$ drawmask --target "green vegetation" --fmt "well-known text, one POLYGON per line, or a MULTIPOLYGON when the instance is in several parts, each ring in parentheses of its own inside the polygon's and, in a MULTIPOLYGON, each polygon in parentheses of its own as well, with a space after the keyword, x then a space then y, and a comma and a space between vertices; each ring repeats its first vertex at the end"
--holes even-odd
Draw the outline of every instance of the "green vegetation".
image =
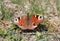
POLYGON ((8 20, 9 19, 10 9, 7 11, 5 9, 2 2, 1 1, 0 7, 2 14, 2 18, 6 20, 8 20))
MULTIPOLYGON (((20 12, 19 11, 22 11, 23 12, 23 14, 30 13, 30 14, 43 14, 44 18, 43 22, 39 23, 43 25, 46 25, 48 27, 48 31, 46 32, 45 31, 42 31, 42 32, 36 32, 36 33, 33 32, 30 32, 30 33, 35 34, 36 38, 37 41, 52 41, 53 40, 53 41, 60 41, 60 33, 57 33, 58 30, 56 31, 56 27, 58 29, 59 26, 60 24, 60 21, 59 20, 60 20, 60 0, 54 0, 54 2, 49 0, 44 0, 43 2, 42 0, 8 0, 11 1, 11 3, 7 2, 5 3, 4 0, 3 1, 2 0, 0 0, 0 11, 2 12, 0 13, 0 17, 2 17, 0 20, 2 19, 10 22, 10 19, 12 23, 9 23, 9 24, 4 24, 2 22, 0 22, 0 39, 1 41, 26 41, 23 39, 23 37, 21 37, 20 28, 17 27, 15 26, 12 20, 13 20, 13 18, 15 18, 15 16, 18 17, 17 15, 20 15, 20 12), (30 6, 29 9, 26 11, 25 7, 24 6, 28 4, 31 4, 29 5, 30 6), (58 21, 56 21, 54 19, 50 19, 51 16, 52 18, 58 17, 58 19, 59 19, 58 21), (13 8, 13 5, 17 5, 16 8, 13 8), (5 8, 5 5, 4 4, 6 4, 7 5, 7 7, 9 7, 9 8, 5 8), (12 8, 8 6, 12 6, 12 8), (17 9, 17 11, 14 10, 17 9), (57 13, 57 15, 54 14, 57 13), (57 6, 55 7, 55 5, 57 6), (18 14, 16 12, 18 12, 18 14), (52 14, 52 16, 50 14, 52 14), (11 17, 11 15, 13 16, 11 17), (52 17, 53 15, 54 17, 52 17), (50 23, 50 21, 52 22, 50 23), (51 2, 53 2, 51 3, 51 2), (56 2, 54 3, 54 2, 56 2), (11 3, 13 3, 11 4, 11 3), (14 4, 12 5, 12 4, 14 4), (20 8, 20 7, 22 7, 20 8), (22 9, 20 10, 20 9, 22 9), (52 10, 52 9, 54 9, 52 10), (55 11, 55 10, 57 10, 55 11), (52 11, 54 11, 52 12, 52 11), (1 14, 2 13, 2 15, 1 14), (12 17, 14 17, 12 18, 12 17), (54 5, 53 5, 54 4, 54 5), (51 9, 51 10, 50 10, 51 9), (13 15, 14 14, 14 15, 13 15), (15 14, 16 14, 16 15, 15 14), (49 19, 50 19, 50 20, 49 19), (53 20, 54 20, 54 21, 53 20)), ((40 30, 40 29, 39 29, 40 30)), ((32 35, 31 36, 32 36, 32 35)))

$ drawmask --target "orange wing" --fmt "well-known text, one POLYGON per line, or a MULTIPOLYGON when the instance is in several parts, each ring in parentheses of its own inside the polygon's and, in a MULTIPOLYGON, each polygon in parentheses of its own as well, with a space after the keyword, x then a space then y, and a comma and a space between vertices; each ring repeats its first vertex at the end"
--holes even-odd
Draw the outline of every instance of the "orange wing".
POLYGON ((18 23, 21 29, 24 30, 28 29, 29 26, 26 24, 26 16, 21 16, 21 18, 22 19, 18 20, 18 23))
POLYGON ((20 25, 24 24, 25 18, 23 15, 19 21, 18 19, 18 24, 20 25))
POLYGON ((38 23, 38 19, 34 16, 32 16, 31 19, 33 23, 37 24, 38 23))
POLYGON ((27 29, 34 30, 34 27, 35 29, 38 23, 38 19, 34 16, 36 15, 32 15, 30 19, 30 21, 29 28, 27 29))

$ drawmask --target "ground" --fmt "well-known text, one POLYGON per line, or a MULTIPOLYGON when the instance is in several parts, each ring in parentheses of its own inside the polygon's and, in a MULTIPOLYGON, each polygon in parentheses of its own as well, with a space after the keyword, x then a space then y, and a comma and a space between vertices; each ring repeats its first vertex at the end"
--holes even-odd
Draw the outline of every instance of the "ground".
POLYGON ((0 0, 0 41, 60 41, 60 11, 59 13, 60 9, 60 1, 58 0, 0 0), (27 13, 34 14, 43 14, 44 18, 44 20, 40 23, 39 27, 36 28, 40 31, 34 31, 36 32, 32 31, 28 32, 27 30, 27 32, 23 32, 20 28, 13 23, 14 19, 22 15, 27 14, 27 13), (41 27, 40 28, 40 29, 37 28, 41 27), (46 29, 47 27, 47 30, 44 29, 46 29), (42 27, 43 25, 43 29, 42 27), (45 27, 46 25, 46 28, 45 27))

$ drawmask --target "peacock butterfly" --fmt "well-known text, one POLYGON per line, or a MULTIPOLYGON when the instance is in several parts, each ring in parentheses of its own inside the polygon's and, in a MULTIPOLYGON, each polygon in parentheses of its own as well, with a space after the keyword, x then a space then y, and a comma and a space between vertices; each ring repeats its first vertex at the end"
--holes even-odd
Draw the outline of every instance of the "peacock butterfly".
POLYGON ((34 30, 37 26, 43 19, 43 16, 41 15, 35 14, 31 14, 27 13, 26 15, 23 15, 15 19, 14 20, 14 24, 15 24, 21 28, 23 30, 29 29, 30 30, 34 30))

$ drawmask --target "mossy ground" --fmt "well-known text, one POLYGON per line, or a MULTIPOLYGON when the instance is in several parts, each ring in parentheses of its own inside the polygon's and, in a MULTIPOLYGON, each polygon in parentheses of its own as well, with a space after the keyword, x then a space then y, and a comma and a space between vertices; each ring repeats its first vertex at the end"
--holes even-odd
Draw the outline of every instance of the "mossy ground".
POLYGON ((60 0, 0 0, 0 41, 60 41, 60 0), (29 30, 23 31, 18 27, 14 25, 16 24, 13 23, 14 18, 15 18, 24 14, 28 14, 26 13, 35 14, 43 14, 44 18, 44 20, 39 24, 37 28, 32 31, 27 31, 29 30))

